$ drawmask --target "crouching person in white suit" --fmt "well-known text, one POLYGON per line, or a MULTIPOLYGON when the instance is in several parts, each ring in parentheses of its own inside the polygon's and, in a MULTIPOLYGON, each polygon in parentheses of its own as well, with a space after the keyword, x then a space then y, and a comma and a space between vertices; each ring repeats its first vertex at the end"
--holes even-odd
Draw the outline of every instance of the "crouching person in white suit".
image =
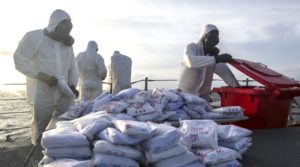
POLYGON ((200 39, 197 43, 191 43, 187 45, 184 51, 184 55, 182 63, 182 71, 179 80, 178 88, 183 91, 189 93, 197 95, 205 99, 209 102, 209 96, 211 88, 214 73, 221 77, 227 85, 238 88, 239 84, 235 77, 229 68, 225 63, 226 63, 232 60, 232 56, 226 53, 224 54, 219 54, 219 50, 216 46, 219 42, 219 31, 215 25, 208 24, 205 27, 200 39))

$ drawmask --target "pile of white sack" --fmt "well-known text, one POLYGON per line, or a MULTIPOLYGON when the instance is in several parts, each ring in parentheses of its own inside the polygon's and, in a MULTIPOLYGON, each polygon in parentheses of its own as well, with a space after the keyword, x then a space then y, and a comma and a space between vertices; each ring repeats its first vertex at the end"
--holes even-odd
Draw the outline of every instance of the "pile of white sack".
POLYGON ((217 125, 214 121, 210 120, 185 120, 181 122, 181 130, 184 134, 184 139, 191 142, 192 148, 192 152, 200 158, 206 166, 221 167, 225 167, 229 166, 234 167, 238 167, 242 165, 236 160, 242 159, 242 155, 251 145, 251 139, 250 134, 252 133, 250 130, 239 127, 232 125, 217 125))
POLYGON ((150 166, 151 164, 156 167, 170 166, 179 167, 190 167, 203 165, 200 159, 192 153, 186 145, 187 142, 182 142, 183 138, 180 130, 169 125, 157 124, 150 122, 144 122, 129 120, 124 120, 116 119, 115 115, 111 116, 104 112, 100 112, 84 116, 71 121, 64 121, 56 123, 56 128, 43 133, 42 142, 44 157, 39 166, 50 167, 75 167, 76 165, 82 167, 90 167, 94 166, 101 167, 108 166, 129 167, 150 166), (97 119, 92 119, 93 116, 97 119), (100 120, 99 122, 94 120, 100 120), (112 123, 107 123, 109 121, 112 123))
POLYGON ((90 147, 90 143, 84 135, 78 132, 75 126, 71 122, 67 121, 63 121, 56 123, 56 129, 49 130, 44 132, 42 137, 41 144, 44 149, 43 153, 44 157, 40 163, 40 165, 45 165, 45 167, 56 167, 65 165, 70 166, 78 165, 87 166, 91 165, 93 163, 89 160, 92 154, 90 147), (52 165, 47 166, 51 163, 52 165))
POLYGON ((187 120, 181 121, 181 128, 176 128, 166 124, 158 124, 150 122, 143 122, 131 120, 124 114, 108 114, 105 112, 97 112, 69 121, 61 121, 56 124, 56 128, 43 133, 41 144, 45 150, 43 151, 44 157, 40 164, 46 167, 73 167, 77 166, 84 167, 90 167, 94 166, 101 167, 105 166, 134 167, 144 166, 161 167, 169 166, 176 167, 227 166, 238 167, 242 165, 236 159, 241 159, 243 154, 251 145, 250 131, 233 125, 217 125, 213 120, 187 120))
POLYGON ((136 120, 140 121, 163 122, 196 119, 211 119, 234 118, 239 118, 244 116, 242 107, 236 106, 222 107, 214 110, 205 100, 195 95, 178 91, 174 89, 154 89, 149 91, 145 91, 135 88, 131 88, 122 91, 115 95, 115 96, 106 92, 89 102, 84 102, 71 107, 69 109, 66 113, 60 116, 59 118, 71 120, 85 115, 91 113, 102 111, 106 111, 107 113, 114 114, 124 113, 136 120))
POLYGON ((246 129, 231 125, 217 125, 214 121, 205 119, 234 118, 243 116, 243 109, 238 106, 225 107, 213 110, 204 99, 194 95, 177 91, 172 89, 154 89, 151 91, 143 91, 135 88, 131 88, 122 91, 115 95, 104 93, 99 96, 92 101, 81 103, 70 107, 66 113, 59 117, 65 120, 57 123, 56 128, 43 133, 41 144, 44 149, 44 157, 40 165, 46 167, 88 167, 93 166, 102 167, 106 166, 127 167, 149 166, 156 167, 164 167, 169 166, 176 167, 227 166, 238 167, 242 165, 236 160, 242 158, 242 154, 251 146, 251 131, 246 129), (180 122, 180 128, 173 127, 165 122, 174 121, 180 122))

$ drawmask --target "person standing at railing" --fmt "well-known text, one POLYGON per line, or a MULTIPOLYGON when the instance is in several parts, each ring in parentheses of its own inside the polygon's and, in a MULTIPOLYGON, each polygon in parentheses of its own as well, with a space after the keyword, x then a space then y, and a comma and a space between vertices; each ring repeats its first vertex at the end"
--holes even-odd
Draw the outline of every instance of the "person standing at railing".
POLYGON ((72 46, 74 42, 73 36, 69 36, 73 26, 69 14, 62 10, 58 9, 51 14, 48 26, 43 30, 41 29, 28 32, 20 42, 14 54, 15 68, 22 73, 27 76, 27 93, 29 104, 32 104, 33 119, 32 124, 32 144, 36 145, 39 141, 42 133, 46 128, 51 120, 64 113, 70 106, 74 104, 74 100, 79 93, 76 89, 78 82, 77 68, 72 46))
POLYGON ((225 63, 226 63, 232 60, 232 56, 226 53, 224 54, 219 54, 219 50, 216 46, 219 42, 219 31, 216 26, 211 24, 207 24, 204 29, 200 39, 197 43, 191 43, 186 46, 184 53, 182 64, 182 71, 179 80, 178 88, 183 91, 197 95, 209 101, 209 96, 211 88, 214 73, 220 76, 224 80, 226 84, 233 87, 237 87, 240 85, 231 71, 225 63))
POLYGON ((129 88, 131 88, 131 74, 132 62, 131 58, 122 54, 118 51, 115 51, 112 56, 111 59, 111 63, 109 67, 110 73, 110 78, 112 85, 112 93, 115 94, 116 94, 122 90, 129 88))
POLYGON ((77 57, 76 57, 79 73, 80 92, 81 96, 81 101, 93 100, 96 97, 101 94, 103 90, 102 85, 102 81, 106 78, 107 72, 107 71, 104 60, 101 55, 97 54, 98 48, 98 44, 94 41, 89 41, 86 51, 79 53, 77 57))

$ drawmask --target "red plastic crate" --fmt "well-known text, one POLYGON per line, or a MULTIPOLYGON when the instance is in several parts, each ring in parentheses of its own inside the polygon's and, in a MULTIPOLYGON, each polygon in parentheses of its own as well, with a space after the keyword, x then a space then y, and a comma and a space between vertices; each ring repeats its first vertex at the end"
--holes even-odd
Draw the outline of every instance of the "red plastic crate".
POLYGON ((242 121, 235 123, 236 125, 251 129, 272 128, 277 128, 286 127, 291 103, 293 97, 300 95, 300 85, 294 80, 268 68, 260 63, 256 63, 244 60, 235 59, 232 63, 229 63, 239 70, 262 84, 266 87, 256 87, 252 86, 235 88, 231 87, 226 87, 214 88, 213 91, 220 94, 221 98, 221 106, 240 106, 245 109, 245 115, 249 117, 249 120, 242 121))
POLYGON ((258 90, 254 87, 244 87, 240 88, 224 87, 219 88, 214 88, 214 91, 220 94, 221 98, 221 106, 240 106, 245 109, 245 115, 249 117, 249 120, 242 121, 235 123, 236 125, 250 129, 273 128, 279 128, 287 126, 287 121, 292 98, 280 98, 274 94, 269 90, 264 89, 258 90))

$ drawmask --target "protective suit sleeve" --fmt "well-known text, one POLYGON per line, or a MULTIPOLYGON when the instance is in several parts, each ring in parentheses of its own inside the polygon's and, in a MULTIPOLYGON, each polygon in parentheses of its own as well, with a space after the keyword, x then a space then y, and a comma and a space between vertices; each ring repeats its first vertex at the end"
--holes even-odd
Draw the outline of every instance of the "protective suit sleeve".
POLYGON ((99 54, 97 54, 98 60, 97 58, 96 63, 98 67, 98 73, 102 78, 103 81, 106 77, 107 75, 107 70, 105 65, 104 60, 99 54))
POLYGON ((32 63, 32 61, 34 58, 38 49, 41 46, 39 46, 42 42, 42 38, 37 37, 36 34, 31 33, 27 33, 20 42, 14 54, 14 56, 15 68, 22 73, 27 76, 31 78, 35 78, 39 71, 35 67, 32 63))
POLYGON ((232 72, 229 68, 225 63, 220 63, 216 64, 214 73, 215 73, 224 80, 224 81, 228 86, 235 87, 239 87, 240 85, 239 83, 232 72))
POLYGON ((212 65, 216 63, 215 60, 216 59, 212 56, 199 55, 196 54, 197 48, 196 44, 188 44, 184 51, 184 56, 183 63, 189 68, 199 68, 212 65))
POLYGON ((76 97, 76 96, 66 82, 64 78, 60 78, 58 81, 57 87, 58 85, 59 90, 67 96, 75 99, 76 97))
POLYGON ((78 83, 78 70, 76 60, 74 55, 73 48, 69 49, 72 51, 70 51, 71 53, 69 54, 73 54, 70 56, 72 57, 71 64, 70 68, 68 72, 68 84, 70 85, 74 85, 76 87, 78 83))

